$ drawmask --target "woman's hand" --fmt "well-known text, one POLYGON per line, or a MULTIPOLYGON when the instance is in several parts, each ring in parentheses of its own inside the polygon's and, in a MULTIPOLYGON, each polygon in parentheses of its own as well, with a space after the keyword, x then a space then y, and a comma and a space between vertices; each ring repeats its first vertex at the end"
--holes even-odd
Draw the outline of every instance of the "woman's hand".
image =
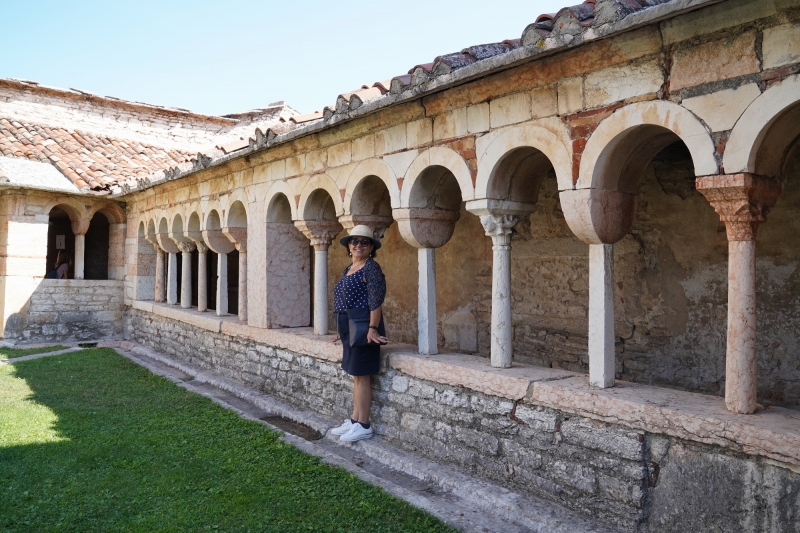
POLYGON ((331 341, 332 343, 336 343, 336 342, 340 341, 340 335, 336 334, 331 341))
POLYGON ((370 328, 367 334, 367 339, 368 343, 372 343, 384 345, 388 343, 388 339, 384 336, 380 336, 376 329, 370 328))

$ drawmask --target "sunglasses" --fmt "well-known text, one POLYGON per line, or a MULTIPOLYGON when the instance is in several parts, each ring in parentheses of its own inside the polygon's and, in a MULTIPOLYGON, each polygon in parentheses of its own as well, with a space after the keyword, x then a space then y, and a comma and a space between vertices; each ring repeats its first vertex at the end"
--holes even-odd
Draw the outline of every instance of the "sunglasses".
POLYGON ((365 247, 372 244, 372 241, 368 239, 364 239, 352 238, 349 240, 349 244, 353 246, 359 246, 357 245, 365 246, 365 247))

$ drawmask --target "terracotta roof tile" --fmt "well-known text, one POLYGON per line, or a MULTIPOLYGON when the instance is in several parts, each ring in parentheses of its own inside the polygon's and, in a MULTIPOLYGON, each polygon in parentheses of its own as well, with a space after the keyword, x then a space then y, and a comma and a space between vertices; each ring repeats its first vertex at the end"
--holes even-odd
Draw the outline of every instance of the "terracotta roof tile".
POLYGON ((52 163, 79 188, 88 187, 94 191, 108 190, 111 185, 130 179, 145 179, 155 172, 187 162, 193 155, 188 152, 145 145, 79 131, 17 122, 0 117, 0 152, 7 156, 23 157, 52 163))

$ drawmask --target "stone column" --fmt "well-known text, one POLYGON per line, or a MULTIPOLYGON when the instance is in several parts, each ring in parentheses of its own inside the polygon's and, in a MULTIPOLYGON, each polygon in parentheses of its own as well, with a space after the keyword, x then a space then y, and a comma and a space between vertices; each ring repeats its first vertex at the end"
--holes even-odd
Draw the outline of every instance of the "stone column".
POLYGON ((613 387, 615 378, 615 356, 614 297, 613 244, 589 244, 589 323, 588 342, 590 381, 590 385, 602 388, 613 387))
POLYGON ((157 246, 153 245, 156 255, 155 282, 155 291, 154 302, 164 302, 165 298, 165 270, 164 251, 157 246))
POLYGON ((493 244, 492 306, 491 333, 491 367, 506 368, 511 367, 513 353, 511 295, 511 275, 510 270, 512 229, 520 221, 519 217, 510 215, 481 215, 481 222, 488 236, 492 238, 493 244))
POLYGON ((195 247, 194 241, 186 241, 184 242, 178 242, 177 245, 182 254, 182 270, 180 296, 180 303, 182 308, 187 309, 191 307, 192 276, 191 259, 191 254, 195 247))
POLYGON ((75 247, 74 270, 74 279, 84 279, 85 251, 85 234, 75 234, 75 247))
POLYGON ((315 335, 325 335, 329 334, 328 325, 328 249, 334 238, 342 231, 342 227, 337 221, 319 220, 311 221, 296 221, 295 225, 310 241, 315 250, 314 275, 314 308, 313 321, 315 335))
POLYGON ((247 296, 247 257, 246 246, 244 244, 237 246, 239 249, 239 278, 238 282, 239 286, 238 313, 238 320, 245 322, 248 320, 247 313, 247 305, 248 301, 247 296))
POLYGON ((198 281, 197 285, 198 297, 198 312, 205 312, 208 310, 207 303, 208 281, 207 276, 207 253, 209 248, 204 243, 197 242, 196 245, 198 252, 198 281))
POLYGON ((178 301, 177 272, 177 252, 170 252, 168 256, 167 292, 167 303, 171 305, 176 305, 178 301))
POLYGON ((437 321, 436 277, 435 270, 435 248, 419 248, 418 253, 419 285, 418 290, 418 348, 420 354, 438 354, 437 321))
POLYGON ((755 241, 758 225, 762 223, 782 192, 783 186, 777 181, 750 174, 703 177, 696 180, 696 187, 707 199, 725 224, 729 243, 728 274, 728 309, 725 398, 726 406, 732 412, 746 414, 755 412, 757 405, 756 287, 756 270, 755 241))
POLYGON ((419 286, 418 299, 418 344, 419 354, 438 354, 438 341, 436 303, 435 249, 445 245, 452 236, 455 225, 460 216, 460 212, 422 208, 401 208, 393 210, 393 217, 398 223, 398 229, 406 242, 418 249, 419 286))
POLYGON ((217 316, 220 316, 228 314, 228 293, 227 254, 220 253, 217 257, 218 261, 217 274, 216 309, 217 316))

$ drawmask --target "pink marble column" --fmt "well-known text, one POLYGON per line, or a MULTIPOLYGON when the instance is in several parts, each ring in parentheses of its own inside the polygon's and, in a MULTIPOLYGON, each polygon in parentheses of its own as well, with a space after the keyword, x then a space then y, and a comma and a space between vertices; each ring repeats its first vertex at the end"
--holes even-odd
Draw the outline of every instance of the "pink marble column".
POLYGON ((755 241, 758 225, 766 220, 766 216, 782 192, 782 183, 750 174, 737 174, 697 178, 696 189, 706 197, 725 224, 729 243, 728 274, 728 322, 727 335, 725 400, 727 409, 735 413, 748 414, 755 412, 757 405, 756 284, 756 266, 755 241))
POLYGON ((208 288, 207 263, 207 253, 209 248, 203 242, 196 242, 196 246, 198 251, 198 283, 197 281, 198 309, 199 312, 205 312, 208 310, 207 303, 208 288))

